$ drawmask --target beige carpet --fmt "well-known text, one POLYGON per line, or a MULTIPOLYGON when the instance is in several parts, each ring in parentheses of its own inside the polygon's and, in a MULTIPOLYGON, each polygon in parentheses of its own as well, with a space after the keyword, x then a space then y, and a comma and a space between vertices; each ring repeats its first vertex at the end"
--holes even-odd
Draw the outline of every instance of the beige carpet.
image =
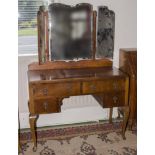
POLYGON ((38 131, 38 147, 36 152, 33 152, 32 149, 33 145, 30 141, 31 137, 29 137, 30 132, 23 132, 21 135, 22 152, 18 153, 21 155, 23 154, 26 155, 135 155, 137 154, 136 139, 136 131, 127 131, 126 134, 126 140, 123 140, 120 133, 121 129, 121 124, 119 123, 114 123, 113 125, 106 123, 107 124, 101 123, 99 124, 80 125, 72 127, 70 126, 58 128, 53 128, 44 130, 42 129, 38 131), (62 132, 63 134, 60 133, 62 132), (51 138, 53 137, 54 139, 51 138))

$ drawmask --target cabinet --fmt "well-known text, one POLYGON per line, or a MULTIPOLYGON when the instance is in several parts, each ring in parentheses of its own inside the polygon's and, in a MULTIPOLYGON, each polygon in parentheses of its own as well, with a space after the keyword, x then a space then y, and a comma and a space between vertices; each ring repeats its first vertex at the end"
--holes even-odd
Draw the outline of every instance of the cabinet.
POLYGON ((129 48, 125 48, 127 49, 120 49, 119 58, 119 66, 120 70, 129 75, 129 105, 130 109, 129 122, 129 126, 132 128, 134 122, 136 122, 137 118, 137 49, 129 48))

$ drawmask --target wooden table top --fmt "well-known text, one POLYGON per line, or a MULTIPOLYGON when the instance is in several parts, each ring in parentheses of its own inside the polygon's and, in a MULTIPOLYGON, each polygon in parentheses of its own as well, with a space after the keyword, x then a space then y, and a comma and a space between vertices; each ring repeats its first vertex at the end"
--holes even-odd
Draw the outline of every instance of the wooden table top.
POLYGON ((48 70, 40 70, 28 71, 28 78, 29 82, 35 82, 42 81, 46 82, 53 81, 68 80, 87 80, 107 78, 115 78, 126 77, 126 75, 117 68, 113 67, 101 67, 99 68, 91 68, 73 69, 66 69, 48 70))

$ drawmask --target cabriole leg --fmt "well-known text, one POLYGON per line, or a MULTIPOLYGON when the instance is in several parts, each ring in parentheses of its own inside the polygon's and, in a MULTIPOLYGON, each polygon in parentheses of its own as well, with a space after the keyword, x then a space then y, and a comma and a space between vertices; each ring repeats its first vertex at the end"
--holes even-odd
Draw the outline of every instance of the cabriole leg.
POLYGON ((125 134, 126 129, 128 121, 129 115, 129 107, 128 106, 123 108, 124 113, 123 120, 122 132, 122 136, 124 140, 126 139, 125 134))
POLYGON ((38 116, 39 115, 31 115, 30 113, 29 120, 30 126, 32 139, 34 144, 33 151, 36 152, 37 148, 37 143, 36 130, 36 123, 38 116))

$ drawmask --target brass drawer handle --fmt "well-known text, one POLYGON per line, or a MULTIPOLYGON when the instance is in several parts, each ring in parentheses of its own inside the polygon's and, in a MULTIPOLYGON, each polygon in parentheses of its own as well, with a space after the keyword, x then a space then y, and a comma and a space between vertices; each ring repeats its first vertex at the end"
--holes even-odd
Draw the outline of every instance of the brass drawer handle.
POLYGON ((96 90, 96 86, 93 84, 91 85, 90 86, 91 90, 95 91, 96 90))
POLYGON ((43 104, 45 111, 46 111, 48 107, 48 103, 46 102, 43 103, 43 104))
POLYGON ((116 97, 115 95, 113 98, 114 103, 117 103, 118 99, 117 95, 116 97))
POLYGON ((47 95, 48 93, 47 87, 46 89, 45 87, 42 91, 43 95, 47 95))

